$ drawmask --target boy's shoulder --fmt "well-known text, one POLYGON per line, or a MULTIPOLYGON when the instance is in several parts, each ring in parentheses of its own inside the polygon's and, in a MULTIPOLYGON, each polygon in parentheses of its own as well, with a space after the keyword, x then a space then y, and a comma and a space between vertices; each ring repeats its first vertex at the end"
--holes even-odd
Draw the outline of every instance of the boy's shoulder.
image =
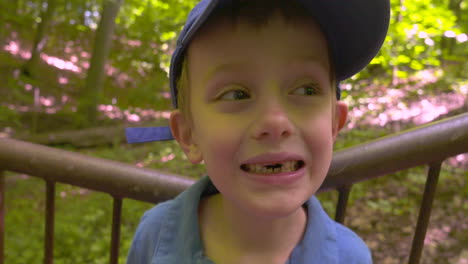
MULTIPOLYGON (((135 235, 127 260, 127 264, 140 263, 189 263, 196 263, 195 258, 202 263, 207 263, 203 256, 197 218, 197 207, 201 195, 208 189, 208 193, 212 192, 209 178, 203 178, 174 199, 159 204, 146 212, 142 218, 135 235)), ((327 215, 317 198, 313 196, 306 203, 308 210, 308 222, 303 240, 295 249, 292 255, 292 262, 297 263, 310 263, 317 260, 321 263, 372 264, 371 254, 367 246, 361 238, 350 229, 336 222, 327 215)))
POLYGON ((370 250, 366 244, 357 234, 347 227, 335 222, 337 234, 337 245, 339 253, 339 263, 361 264, 365 264, 372 263, 372 259, 370 250))
POLYGON ((133 239, 127 260, 127 264, 154 263, 192 263, 193 258, 198 258, 202 251, 201 241, 198 234, 197 213, 200 196, 205 189, 209 181, 205 177, 194 184, 175 198, 161 203, 144 213, 133 239))
POLYGON ((306 203, 308 210, 308 221, 303 241, 298 246, 296 256, 302 256, 298 259, 310 261, 309 262, 301 261, 297 263, 308 263, 311 261, 318 261, 318 263, 325 263, 368 264, 372 263, 371 253, 364 241, 354 232, 351 229, 336 222, 327 214, 316 197, 312 196, 306 203))
POLYGON ((168 213, 173 205, 173 199, 159 204, 151 209, 145 212, 139 224, 134 236, 127 260, 127 264, 140 263, 151 263, 159 244, 159 239, 162 227, 167 219, 168 213))

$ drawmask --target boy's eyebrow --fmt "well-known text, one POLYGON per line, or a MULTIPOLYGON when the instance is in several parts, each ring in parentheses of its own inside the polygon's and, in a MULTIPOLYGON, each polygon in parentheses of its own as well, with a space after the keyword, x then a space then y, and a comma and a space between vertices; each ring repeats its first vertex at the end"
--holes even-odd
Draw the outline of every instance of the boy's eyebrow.
POLYGON ((211 77, 212 76, 219 72, 242 69, 241 68, 246 64, 246 62, 238 61, 236 62, 222 63, 214 66, 209 69, 203 78, 203 82, 204 82, 208 81, 211 77))
POLYGON ((309 54, 299 54, 296 56, 292 57, 292 60, 291 58, 290 63, 294 63, 298 62, 305 63, 311 63, 317 65, 319 65, 325 69, 328 70, 330 67, 328 60, 327 58, 327 61, 328 63, 323 63, 325 62, 316 56, 309 54))
MULTIPOLYGON (((203 78, 203 82, 206 83, 211 77, 217 73, 227 71, 231 71, 235 70, 244 69, 246 64, 249 62, 239 61, 233 62, 227 62, 216 65, 212 67, 208 70, 203 78)), ((316 56, 309 54, 298 54, 289 58, 287 62, 289 64, 303 63, 317 65, 321 66, 325 71, 330 69, 329 63, 325 63, 316 56)))

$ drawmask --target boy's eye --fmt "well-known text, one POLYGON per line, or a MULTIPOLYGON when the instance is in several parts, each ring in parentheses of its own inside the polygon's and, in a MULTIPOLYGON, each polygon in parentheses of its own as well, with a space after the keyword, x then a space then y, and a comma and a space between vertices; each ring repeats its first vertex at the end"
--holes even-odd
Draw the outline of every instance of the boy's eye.
POLYGON ((221 94, 218 98, 218 99, 230 101, 238 100, 242 100, 249 99, 250 97, 250 95, 246 91, 239 89, 235 89, 237 90, 230 90, 221 94))
POLYGON ((319 93, 319 88, 314 84, 305 84, 307 85, 303 85, 293 90, 291 94, 298 95, 304 95, 308 96, 315 95, 319 93))

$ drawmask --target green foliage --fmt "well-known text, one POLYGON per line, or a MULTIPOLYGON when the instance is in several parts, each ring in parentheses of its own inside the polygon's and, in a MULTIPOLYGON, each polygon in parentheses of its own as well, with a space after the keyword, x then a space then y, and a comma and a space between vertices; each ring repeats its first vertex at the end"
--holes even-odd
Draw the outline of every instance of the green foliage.
MULTIPOLYGON (((57 184, 56 196, 55 237, 54 263, 64 264, 83 263, 103 264, 109 262, 109 256, 112 210, 112 200, 110 196, 104 194, 96 193, 70 186, 57 184)), ((44 205, 44 181, 37 179, 31 179, 14 176, 8 176, 6 198, 7 204, 5 245, 6 249, 5 263, 40 263, 43 256, 44 205)), ((152 204, 129 200, 124 200, 122 211, 123 215, 121 231, 121 247, 119 261, 124 264, 133 235, 142 213, 150 208, 152 204)))
MULTIPOLYGON (((460 43, 453 37, 468 33, 467 19, 468 9, 467 1, 453 0, 391 0, 392 12, 389 31, 386 41, 380 53, 365 70, 347 82, 357 85, 353 100, 367 96, 360 88, 371 83, 383 86, 400 86, 398 80, 405 80, 424 70, 440 67, 442 83, 427 90, 440 91, 441 87, 454 90, 451 84, 467 77, 468 64, 466 58, 468 51, 468 41, 460 43)), ((163 110, 170 108, 170 101, 161 94, 169 91, 168 74, 170 56, 174 48, 176 35, 181 29, 189 11, 198 0, 126 0, 122 6, 118 15, 113 47, 110 54, 109 65, 113 68, 106 78, 103 92, 99 98, 99 103, 106 104, 113 102, 120 108, 141 107, 163 110)), ((79 1, 56 0, 58 4, 51 25, 48 29, 48 42, 43 52, 68 60, 75 55, 78 59, 77 65, 89 59, 83 53, 90 55, 95 30, 101 16, 103 0, 79 1)), ((7 26, 0 29, 0 35, 7 39, 11 38, 10 32, 19 33, 16 38, 26 43, 25 48, 33 40, 35 28, 40 20, 40 11, 44 9, 46 0, 18 0, 12 4, 0 3, 1 20, 6 22, 7 26)), ((55 85, 61 93, 72 93, 77 98, 68 104, 82 104, 80 96, 82 92, 84 75, 64 85, 56 85, 57 78, 44 78, 42 69, 37 79, 45 79, 37 85, 42 90, 48 90, 55 85)), ((31 97, 21 89, 11 89, 15 95, 5 101, 19 101, 31 104, 31 97)), ((83 125, 86 118, 82 117, 83 122, 76 122, 83 125)), ((14 87, 14 83, 7 86, 14 87)))
MULTIPOLYGON (((354 80, 358 80, 362 78, 369 78, 376 72, 385 71, 389 77, 408 78, 411 74, 427 68, 440 67, 444 59, 460 59, 466 56, 467 48, 466 42, 462 44, 455 41, 453 37, 464 33, 468 33, 468 29, 465 24, 461 22, 461 14, 458 18, 454 9, 459 7, 449 8, 449 0, 440 1, 422 0, 391 0, 392 12, 388 34, 383 47, 379 53, 373 60, 368 68, 353 78, 354 80), (457 53, 447 43, 450 42, 460 48, 463 52, 457 53), (446 32, 452 32, 447 36, 446 32)), ((460 3, 461 13, 465 13, 468 8, 466 4, 460 3)))
POLYGON ((141 82, 136 85, 137 89, 132 89, 128 95, 123 97, 119 104, 120 106, 133 105, 145 106, 146 105, 160 105, 164 101, 156 91, 169 91, 168 80, 168 72, 171 52, 174 48, 176 35, 181 28, 189 11, 195 4, 195 0, 186 1, 178 0, 154 0, 138 1, 135 0, 131 1, 126 1, 122 7, 120 14, 116 21, 117 25, 117 34, 122 37, 116 45, 127 52, 121 53, 115 53, 111 54, 111 59, 114 63, 120 69, 127 73, 134 72, 141 82))
MULTIPOLYGON (((376 97, 385 91, 374 87, 399 88, 399 82, 406 81, 419 72, 429 69, 437 69, 439 81, 416 92, 408 92, 408 96, 413 100, 436 93, 451 91, 461 93, 468 77, 468 42, 460 43, 452 37, 445 36, 447 32, 457 35, 468 34, 468 2, 458 0, 391 0, 392 14, 388 37, 380 53, 365 70, 348 81, 363 88, 349 91, 351 105, 366 104, 365 97, 376 97)), ((130 112, 137 107, 164 110, 170 109, 170 101, 162 95, 169 91, 168 74, 170 55, 174 49, 176 34, 181 28, 188 12, 197 0, 125 0, 119 14, 113 46, 108 63, 108 73, 100 103, 116 105, 130 112)), ((21 114, 6 105, 30 106, 34 104, 33 92, 25 89, 25 84, 39 89, 42 95, 49 95, 60 101, 62 96, 69 98, 51 122, 43 112, 40 118, 37 131, 80 128, 86 123, 86 118, 73 110, 79 104, 86 70, 82 65, 89 60, 94 34, 101 15, 102 0, 73 1, 57 0, 58 4, 52 23, 48 29, 48 41, 43 53, 76 64, 83 72, 73 72, 52 67, 43 62, 37 68, 38 76, 34 79, 24 76, 14 77, 15 70, 21 68, 25 58, 0 52, 0 127, 28 128, 32 114, 21 114), (68 80, 67 84, 57 83, 60 77, 68 80)), ((425 168, 417 168, 353 186, 347 223, 364 234, 371 246, 378 242, 373 248, 380 263, 389 255, 396 256, 395 264, 404 262, 406 251, 398 249, 402 237, 410 237, 414 223, 406 219, 414 219, 425 179, 425 168), (382 241, 382 233, 395 241, 382 241), (390 249, 380 246, 389 244, 390 249)), ((57 185, 56 241, 55 263, 107 263, 110 238, 110 226, 112 199, 106 195, 85 191, 65 185, 57 185)), ((44 183, 36 179, 24 179, 20 176, 8 176, 6 198, 6 263, 36 263, 41 261, 43 251, 44 183)), ((162 142, 133 146, 116 144, 82 151, 87 154, 197 178, 204 173, 204 165, 191 165, 175 142, 162 142)), ((32 42, 46 0, 17 0, 13 1, 0 1, 0 49, 10 40, 17 40, 22 50, 27 51, 32 42)), ((434 211, 435 223, 451 222, 455 234, 450 234, 451 239, 466 244, 466 239, 457 234, 463 219, 457 222, 456 217, 468 209, 463 201, 467 194, 464 173, 444 168, 434 211)), ((124 201, 120 263, 124 263, 136 226, 143 212, 153 205, 128 200, 124 201)), ((362 143, 390 133, 390 128, 362 127, 340 134, 335 150, 362 143)), ((337 196, 335 192, 319 194, 324 207, 331 216, 334 212, 337 196)), ((449 244, 450 254, 458 254, 459 246, 449 244)), ((433 263, 445 263, 444 255, 440 254, 433 263)), ((63 146, 70 150, 75 150, 70 146, 63 146)))
POLYGON ((6 126, 13 127, 19 127, 20 125, 20 120, 19 116, 17 112, 9 108, 4 106, 0 106, 0 127, 8 127, 6 126))

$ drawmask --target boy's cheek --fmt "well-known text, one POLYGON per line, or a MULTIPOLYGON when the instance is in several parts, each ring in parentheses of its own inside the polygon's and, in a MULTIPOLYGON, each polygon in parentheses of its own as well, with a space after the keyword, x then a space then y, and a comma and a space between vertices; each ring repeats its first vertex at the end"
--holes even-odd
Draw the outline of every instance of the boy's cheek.
POLYGON ((251 107, 249 103, 250 102, 244 101, 242 102, 221 102, 216 104, 215 108, 219 113, 232 114, 240 114, 240 113, 248 111, 251 107))

